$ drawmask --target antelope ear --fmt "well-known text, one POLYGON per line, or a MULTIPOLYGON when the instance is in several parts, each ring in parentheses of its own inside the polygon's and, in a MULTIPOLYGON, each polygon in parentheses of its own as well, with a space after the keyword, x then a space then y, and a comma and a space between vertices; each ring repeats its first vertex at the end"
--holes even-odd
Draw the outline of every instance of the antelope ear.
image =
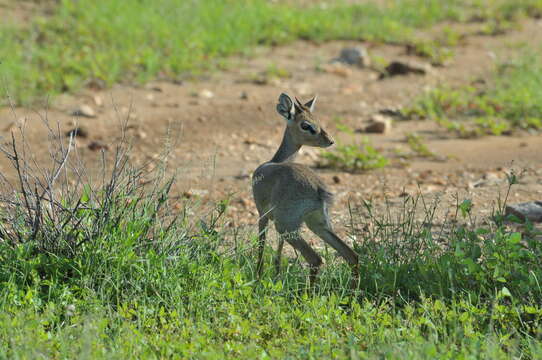
POLYGON ((285 93, 281 93, 279 97, 277 106, 276 107, 278 113, 288 121, 292 121, 294 117, 295 113, 295 108, 294 103, 290 96, 285 93))
POLYGON ((308 108, 311 113, 313 112, 315 105, 317 97, 317 95, 315 95, 311 100, 304 104, 304 106, 308 108))

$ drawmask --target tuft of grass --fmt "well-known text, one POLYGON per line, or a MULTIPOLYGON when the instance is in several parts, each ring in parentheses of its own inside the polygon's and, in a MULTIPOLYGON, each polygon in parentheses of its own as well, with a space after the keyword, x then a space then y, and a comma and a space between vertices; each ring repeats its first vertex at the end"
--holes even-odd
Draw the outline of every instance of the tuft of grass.
POLYGON ((512 62, 503 64, 499 66, 494 77, 489 81, 480 86, 466 86, 454 89, 443 87, 432 91, 420 98, 415 106, 406 112, 411 116, 417 116, 435 120, 451 131, 455 132, 462 137, 470 137, 488 134, 497 135, 508 134, 516 129, 533 130, 542 130, 542 67, 538 60, 539 56, 534 54, 526 54, 512 62))
POLYGON ((428 148, 428 146, 423 142, 423 138, 421 135, 414 133, 408 133, 406 136, 406 141, 411 150, 418 156, 422 157, 431 158, 436 157, 436 154, 428 148))
POLYGON ((445 27, 434 39, 428 40, 420 40, 414 39, 411 43, 407 45, 407 53, 411 53, 423 57, 428 58, 430 62, 433 66, 441 66, 447 63, 454 55, 453 47, 457 46, 462 40, 463 36, 449 27, 445 27))
POLYGON ((1 26, 0 59, 0 73, 16 103, 28 103, 36 98, 68 91, 76 91, 87 84, 111 84, 121 82, 144 82, 157 77, 172 79, 222 66, 222 58, 235 53, 247 52, 255 45, 283 44, 300 38, 318 41, 345 39, 393 42, 404 42, 411 39, 415 29, 429 26, 445 20, 464 21, 477 14, 484 19, 498 17, 515 18, 517 13, 533 14, 542 7, 536 0, 521 0, 521 6, 510 0, 494 0, 482 3, 459 0, 444 2, 436 0, 413 0, 385 3, 381 6, 371 3, 350 5, 341 3, 324 8, 320 6, 300 7, 260 0, 226 2, 218 0, 195 1, 173 0, 121 0, 99 1, 86 0, 72 1, 64 0, 59 2, 53 14, 48 17, 33 19, 30 25, 23 28, 17 27, 1 26))
POLYGON ((366 138, 362 140, 361 144, 338 144, 333 151, 322 151, 320 155, 323 159, 319 166, 345 170, 345 171, 356 172, 364 171, 381 168, 389 164, 389 160, 370 144, 369 139, 366 138))

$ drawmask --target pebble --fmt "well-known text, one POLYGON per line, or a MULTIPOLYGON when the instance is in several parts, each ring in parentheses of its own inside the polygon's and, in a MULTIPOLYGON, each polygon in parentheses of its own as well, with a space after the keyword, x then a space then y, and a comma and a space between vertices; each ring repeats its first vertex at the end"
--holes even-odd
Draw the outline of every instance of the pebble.
POLYGON ((214 97, 214 93, 211 91, 207 89, 203 89, 198 93, 198 97, 203 98, 210 99, 214 97))
POLYGON ((371 65, 371 60, 367 50, 361 46, 356 47, 347 47, 342 49, 338 58, 331 61, 334 62, 338 62, 343 63, 349 65, 353 65, 361 67, 367 67, 371 65))
POLYGON ((431 66, 428 64, 420 63, 409 61, 399 61, 395 60, 390 63, 385 69, 385 74, 380 77, 403 75, 412 74, 416 74, 423 75, 429 73, 431 70, 431 66))
POLYGON ((66 132, 65 135, 67 137, 74 137, 87 138, 88 136, 88 132, 85 128, 81 127, 76 127, 66 132))
POLYGON ((93 108, 88 105, 83 104, 77 108, 72 111, 71 114, 72 116, 76 116, 92 118, 96 117, 96 113, 93 108))
POLYGON ((108 150, 108 146, 98 141, 93 141, 88 144, 88 148, 93 151, 104 150, 108 150))
POLYGON ((207 195, 208 195, 209 191, 204 189, 189 189, 183 193, 183 196, 187 198, 198 197, 203 197, 207 195))
POLYGON ((375 114, 371 116, 369 125, 365 126, 364 132, 371 133, 376 133, 383 134, 387 133, 391 130, 392 122, 390 118, 379 114, 375 114))

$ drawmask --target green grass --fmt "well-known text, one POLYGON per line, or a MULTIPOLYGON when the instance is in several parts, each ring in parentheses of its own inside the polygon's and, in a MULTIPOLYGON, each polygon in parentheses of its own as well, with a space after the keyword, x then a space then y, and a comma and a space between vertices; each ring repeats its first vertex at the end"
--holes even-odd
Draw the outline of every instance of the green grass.
POLYGON ((424 140, 422 136, 416 133, 409 133, 405 135, 407 144, 414 154, 421 157, 430 158, 435 158, 436 154, 432 151, 429 148, 424 142, 424 140))
POLYGON ((0 59, 0 74, 7 91, 18 104, 67 91, 75 91, 89 83, 144 82, 157 77, 172 79, 183 77, 187 74, 214 68, 228 55, 245 52, 258 44, 282 44, 299 38, 320 41, 335 39, 363 39, 375 41, 400 42, 411 41, 415 29, 427 27, 444 20, 465 21, 474 17, 484 20, 497 18, 514 19, 523 14, 536 15, 542 8, 539 0, 495 0, 488 2, 457 0, 445 2, 434 0, 413 0, 387 3, 383 8, 370 3, 355 5, 338 4, 327 8, 315 7, 302 8, 261 0, 228 1, 146 0, 74 1, 62 0, 53 15, 33 20, 29 26, 17 27, 1 26, 0 59))
POLYGON ((530 53, 519 57, 512 62, 504 63, 500 65, 491 79, 483 84, 478 84, 456 88, 442 87, 422 96, 418 101, 416 105, 406 111, 412 116, 417 116, 434 120, 440 123, 446 128, 462 137, 472 137, 487 134, 497 135, 508 134, 518 129, 529 130, 542 130, 542 66, 539 61, 539 55, 530 53))
MULTIPOLYGON (((464 200, 446 225, 434 226, 437 203, 427 203, 421 198, 405 198, 402 204, 378 214, 370 201, 350 207, 349 232, 360 260, 362 278, 358 290, 351 291, 349 267, 330 251, 315 290, 308 289, 307 271, 299 261, 290 261, 277 279, 272 273, 272 249, 266 249, 264 275, 258 282, 255 272, 256 235, 228 227, 228 202, 224 200, 203 213, 185 200, 179 203, 170 196, 170 182, 163 182, 162 168, 151 174, 130 167, 127 153, 121 150, 112 172, 107 171, 102 185, 67 181, 44 197, 39 197, 41 186, 29 186, 42 178, 19 144, 19 158, 10 158, 25 164, 16 196, 10 190, 1 195, 9 195, 0 212, 0 357, 14 359, 37 358, 198 358, 219 359, 287 358, 434 359, 479 358, 506 359, 512 357, 538 359, 542 354, 542 291, 541 242, 536 240, 537 231, 527 223, 520 232, 508 230, 502 214, 507 194, 490 220, 478 226, 471 219, 472 201, 464 200)), ((513 173, 508 178, 511 186, 518 182, 513 173)))
POLYGON ((371 145, 368 139, 363 139, 360 144, 337 144, 333 151, 322 151, 320 155, 323 160, 319 165, 323 167, 338 169, 351 172, 358 172, 381 168, 388 165, 389 161, 381 152, 371 145))

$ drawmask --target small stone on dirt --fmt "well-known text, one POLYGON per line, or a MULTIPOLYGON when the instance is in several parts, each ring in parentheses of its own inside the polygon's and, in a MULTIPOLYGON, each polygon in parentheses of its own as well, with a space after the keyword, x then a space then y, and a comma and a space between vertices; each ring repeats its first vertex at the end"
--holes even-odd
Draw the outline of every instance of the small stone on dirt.
POLYGON ((250 202, 248 199, 244 198, 239 198, 237 202, 245 208, 249 206, 250 202))
POLYGON ((239 174, 234 176, 234 178, 238 180, 242 180, 250 178, 250 176, 247 170, 244 170, 239 173, 239 174))
POLYGON ((324 71, 328 73, 337 75, 345 78, 351 76, 352 72, 352 70, 346 66, 340 63, 334 63, 330 64, 326 64, 323 68, 324 71))
POLYGON ((302 96, 307 95, 312 93, 312 89, 310 85, 308 83, 302 82, 294 85, 293 84, 293 89, 294 89, 296 93, 302 96))
POLYGON ((75 137, 86 138, 88 137, 88 133, 86 129, 81 127, 76 127, 66 132, 65 135, 67 137, 75 137))
POLYGON ((240 95, 240 98, 244 100, 248 100, 249 97, 247 92, 246 91, 242 91, 240 95))
POLYGON ((528 220, 532 222, 542 222, 542 201, 530 201, 532 202, 519 203, 506 206, 505 215, 513 215, 524 221, 528 220))
POLYGON ((210 99, 214 97, 214 93, 211 91, 207 89, 203 89, 198 93, 198 97, 203 98, 210 99))
POLYGON ((333 182, 336 184, 342 183, 341 182, 341 180, 339 176, 335 175, 332 178, 333 182))
POLYGON ((391 119, 385 116, 379 114, 375 114, 371 117, 369 125, 365 126, 364 132, 369 133, 376 133, 383 134, 388 133, 391 129, 391 123, 392 123, 391 119))
POLYGON ((381 75, 381 78, 395 76, 399 75, 416 74, 423 75, 431 71, 431 66, 428 64, 419 63, 410 61, 396 61, 391 62, 385 69, 385 73, 381 75))
POLYGON ((349 65, 353 65, 361 67, 366 67, 370 66, 371 62, 370 56, 367 51, 364 47, 358 46, 360 47, 347 47, 342 49, 340 54, 338 58, 332 60, 332 62, 338 62, 343 63, 349 65))
POLYGON ((93 141, 88 144, 88 148, 93 151, 104 150, 108 150, 108 146, 105 144, 101 142, 97 141, 93 141))
POLYGON ((188 198, 197 197, 201 197, 206 196, 209 192, 208 190, 200 189, 189 189, 189 190, 184 192, 183 195, 184 197, 188 198))
POLYGON ((408 117, 406 116, 405 116, 400 108, 392 107, 388 107, 390 108, 384 108, 379 110, 379 113, 382 115, 396 118, 401 119, 405 119, 408 117))
POLYGON ((72 116, 76 116, 92 118, 96 117, 96 113, 93 108, 88 105, 81 105, 81 106, 73 110, 71 113, 72 116))
POLYGON ((93 98, 93 100, 96 106, 100 107, 103 106, 103 101, 102 97, 98 95, 94 95, 93 98))

